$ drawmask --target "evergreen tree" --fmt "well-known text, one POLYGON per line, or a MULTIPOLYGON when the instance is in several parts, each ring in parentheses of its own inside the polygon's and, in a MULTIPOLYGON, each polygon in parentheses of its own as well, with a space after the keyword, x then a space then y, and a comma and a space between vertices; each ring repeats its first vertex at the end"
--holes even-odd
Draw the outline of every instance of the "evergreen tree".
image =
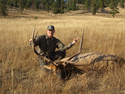
POLYGON ((14 7, 17 7, 18 0, 11 0, 12 3, 14 7))
POLYGON ((54 0, 50 0, 50 1, 51 6, 54 2, 54 0))
POLYGON ((86 0, 85 3, 85 8, 89 11, 91 8, 91 0, 86 0))
POLYGON ((107 5, 108 7, 111 2, 111 0, 105 0, 106 7, 107 5))
POLYGON ((92 14, 95 15, 96 13, 96 1, 94 0, 92 0, 92 14))
POLYGON ((123 8, 124 8, 124 0, 120 0, 120 7, 123 8))
POLYGON ((27 8, 28 8, 33 4, 33 0, 27 0, 26 7, 27 8))
POLYGON ((49 3, 46 3, 46 9, 48 13, 49 11, 49 3))
POLYGON ((100 8, 103 9, 104 7, 104 0, 100 0, 100 8))
POLYGON ((97 11, 100 7, 100 2, 99 1, 101 0, 96 0, 96 9, 97 11))
POLYGON ((46 0, 42 0, 42 8, 45 9, 46 5, 45 7, 46 3, 46 0))
POLYGON ((59 9, 61 5, 61 0, 56 0, 57 6, 59 9))
POLYGON ((111 0, 110 9, 111 9, 110 14, 112 14, 112 15, 114 19, 115 14, 119 13, 119 12, 117 7, 118 3, 116 0, 111 0))
POLYGON ((103 12, 105 5, 104 4, 104 0, 100 0, 100 4, 101 12, 103 12))
POLYGON ((61 4, 60 13, 64 13, 64 0, 61 0, 61 4))
POLYGON ((67 12, 71 11, 70 10, 69 5, 69 0, 68 0, 67 5, 67 12))
POLYGON ((12 3, 11 0, 8 0, 7 3, 10 7, 12 7, 12 3))
POLYGON ((72 9, 73 11, 76 10, 76 4, 75 0, 73 0, 72 5, 72 9))
POLYGON ((50 4, 51 8, 51 10, 54 2, 54 1, 55 0, 50 0, 50 4))
POLYGON ((22 13, 24 9, 25 5, 24 7, 24 0, 19 0, 19 5, 21 12, 22 13))
POLYGON ((34 2, 36 10, 37 9, 39 9, 39 3, 40 5, 39 0, 35 0, 34 2))
POLYGON ((56 1, 54 1, 52 10, 54 14, 55 14, 59 13, 59 9, 56 1))
POLYGON ((1 13, 4 17, 8 14, 6 12, 6 8, 5 1, 4 0, 0 0, 0 15, 1 13))

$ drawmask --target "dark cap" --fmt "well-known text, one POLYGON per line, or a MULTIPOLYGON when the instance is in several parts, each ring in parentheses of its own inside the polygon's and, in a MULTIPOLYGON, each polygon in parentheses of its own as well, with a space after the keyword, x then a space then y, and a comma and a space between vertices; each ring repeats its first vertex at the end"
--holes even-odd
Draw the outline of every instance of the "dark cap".
POLYGON ((47 28, 47 30, 55 30, 54 27, 55 26, 49 25, 47 28))

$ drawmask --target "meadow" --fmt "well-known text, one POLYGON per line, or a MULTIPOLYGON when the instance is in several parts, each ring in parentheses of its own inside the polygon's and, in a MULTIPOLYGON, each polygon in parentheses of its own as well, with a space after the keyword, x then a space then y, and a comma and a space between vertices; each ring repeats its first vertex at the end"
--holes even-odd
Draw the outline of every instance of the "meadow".
MULTIPOLYGON (((48 25, 54 25, 56 30, 54 36, 58 38, 65 44, 71 43, 74 38, 78 36, 77 31, 81 35, 84 28, 84 35, 82 53, 99 53, 116 55, 124 59, 125 59, 125 52, 124 54, 125 48, 125 19, 123 12, 121 14, 117 14, 115 18, 113 18, 107 14, 108 15, 99 13, 95 17, 90 14, 83 14, 76 12, 72 12, 64 14, 54 15, 50 16, 50 13, 42 12, 25 12, 22 14, 16 12, 12 12, 8 17, 4 18, 0 18, 0 93, 3 94, 125 94, 125 78, 124 74, 125 72, 125 68, 123 65, 122 69, 115 69, 109 72, 105 72, 104 74, 100 74, 94 71, 92 71, 82 74, 77 74, 73 75, 70 79, 65 82, 58 80, 56 76, 53 75, 51 71, 44 72, 40 70, 39 64, 37 60, 37 56, 34 54, 32 49, 29 44, 29 40, 31 37, 34 27, 36 27, 36 31, 39 31, 37 35, 46 34, 46 30, 48 25), (39 18, 35 19, 35 17, 36 16, 39 18)), ((79 48, 79 40, 71 49, 67 50, 66 58, 77 52, 79 48)), ((122 9, 119 11, 123 11, 122 9)))

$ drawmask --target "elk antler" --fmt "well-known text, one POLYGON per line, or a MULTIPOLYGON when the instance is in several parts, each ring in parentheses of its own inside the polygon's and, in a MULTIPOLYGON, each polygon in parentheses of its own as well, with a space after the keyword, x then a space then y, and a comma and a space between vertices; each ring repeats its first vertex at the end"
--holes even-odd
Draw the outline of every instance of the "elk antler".
MULTIPOLYGON (((58 66, 58 64, 43 56, 39 54, 36 50, 34 45, 35 45, 34 41, 35 41, 34 35, 35 31, 35 26, 32 34, 32 42, 33 40, 32 47, 33 49, 35 54, 41 58, 47 61, 48 62, 49 62, 55 65, 56 66, 58 66)), ((36 35, 35 38, 37 35, 36 33, 36 35)))
MULTIPOLYGON (((69 57, 69 59, 63 63, 64 66, 66 66, 68 63, 74 63, 74 62, 68 61, 70 60, 81 53, 82 50, 82 45, 83 45, 83 35, 84 35, 84 28, 82 33, 82 38, 79 39, 82 41, 80 42, 80 48, 79 48, 79 51, 75 54, 73 56, 69 57)), ((77 63, 75 62, 75 63, 77 63)))

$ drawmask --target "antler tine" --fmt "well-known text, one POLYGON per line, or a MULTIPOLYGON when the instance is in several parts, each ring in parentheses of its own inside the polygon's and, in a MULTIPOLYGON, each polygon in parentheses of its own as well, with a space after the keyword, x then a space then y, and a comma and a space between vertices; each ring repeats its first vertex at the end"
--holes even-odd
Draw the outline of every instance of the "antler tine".
POLYGON ((38 32, 38 31, 37 32, 35 36, 36 39, 38 32))
POLYGON ((79 50, 82 51, 83 39, 84 33, 84 29, 83 29, 81 41, 79 50))
POLYGON ((67 61, 71 60, 73 58, 81 53, 82 49, 83 41, 84 30, 83 28, 82 36, 80 44, 80 47, 78 53, 77 53, 69 58, 67 61))
POLYGON ((37 27, 34 27, 32 34, 32 48, 34 48, 34 38, 35 28, 37 27))

